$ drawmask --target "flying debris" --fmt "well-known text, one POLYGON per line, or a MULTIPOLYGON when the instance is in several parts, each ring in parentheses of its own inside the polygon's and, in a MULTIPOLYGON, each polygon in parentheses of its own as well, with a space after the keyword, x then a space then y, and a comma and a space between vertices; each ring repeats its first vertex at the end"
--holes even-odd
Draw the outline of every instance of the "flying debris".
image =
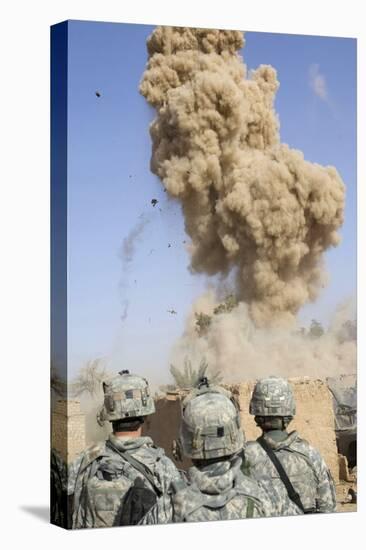
POLYGON ((151 200, 151 203, 154 208, 156 205, 157 203, 158 205, 158 200, 154 198, 151 200))
POLYGON ((169 244, 168 242, 168 248, 172 247, 171 246, 170 242, 169 244))
POLYGON ((167 312, 173 315, 175 315, 178 313, 173 309, 169 310, 167 310, 167 312))
POLYGON ((100 98, 101 97, 101 93, 98 91, 95 92, 96 97, 100 98))
POLYGON ((154 251, 154 249, 151 249, 149 253, 150 256, 154 251))

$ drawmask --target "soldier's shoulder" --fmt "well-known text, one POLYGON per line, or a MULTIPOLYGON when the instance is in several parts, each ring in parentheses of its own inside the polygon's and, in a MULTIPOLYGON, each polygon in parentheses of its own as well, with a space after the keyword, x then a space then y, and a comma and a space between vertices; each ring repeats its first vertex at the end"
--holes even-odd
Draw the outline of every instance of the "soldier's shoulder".
POLYGON ((237 478, 237 488, 245 492, 249 495, 256 496, 260 495, 261 491, 261 489, 257 481, 254 479, 250 477, 241 471, 237 478))
POLYGON ((146 441, 146 442, 133 451, 133 455, 139 460, 147 465, 152 465, 158 462, 163 464, 167 459, 167 458, 163 449, 155 445, 154 445, 152 441, 146 441))
POLYGON ((313 466, 319 465, 320 467, 324 461, 322 456, 320 452, 305 439, 298 435, 294 440, 290 446, 292 450, 308 458, 308 459, 313 466))
POLYGON ((161 447, 152 442, 148 447, 152 453, 153 454, 160 457, 165 457, 165 450, 161 447))
POLYGON ((319 451, 309 443, 306 439, 302 437, 298 434, 296 434, 296 436, 291 443, 290 446, 293 449, 308 455, 320 455, 319 451))
POLYGON ((244 450, 244 454, 247 459, 253 458, 257 456, 262 453, 262 448, 258 442, 256 441, 247 441, 245 445, 244 450))
POLYGON ((165 450, 160 447, 154 444, 150 438, 145 438, 148 440, 136 450, 136 454, 139 455, 143 455, 153 460, 162 459, 165 457, 165 450))
POLYGON ((177 468, 174 463, 165 453, 164 449, 154 444, 145 446, 140 450, 140 455, 147 463, 154 464, 167 471, 173 473, 177 472, 177 468))
POLYGON ((171 495, 174 512, 175 521, 183 521, 193 513, 199 508, 204 505, 205 501, 204 496, 195 484, 188 484, 190 485, 181 486, 177 492, 173 491, 172 496, 171 495))
POLYGON ((93 462, 99 458, 108 454, 106 446, 106 441, 94 444, 93 444, 86 448, 79 456, 80 470, 83 470, 89 466, 93 462))
POLYGON ((247 441, 244 448, 245 450, 250 449, 248 450, 254 449, 260 446, 257 440, 253 440, 251 441, 247 441))
POLYGON ((172 460, 166 455, 165 450, 157 445, 151 440, 144 445, 139 449, 139 451, 148 455, 153 459, 156 460, 161 461, 165 463, 172 463, 172 460))
POLYGON ((242 472, 241 471, 237 478, 237 487, 250 492, 257 493, 258 491, 258 483, 253 479, 246 475, 242 472))
POLYGON ((247 476, 243 474, 239 479, 236 486, 236 490, 237 494, 241 495, 247 499, 249 498, 255 502, 257 506, 260 510, 260 515, 271 515, 270 512, 272 508, 272 503, 269 495, 264 486, 261 485, 258 481, 247 476))

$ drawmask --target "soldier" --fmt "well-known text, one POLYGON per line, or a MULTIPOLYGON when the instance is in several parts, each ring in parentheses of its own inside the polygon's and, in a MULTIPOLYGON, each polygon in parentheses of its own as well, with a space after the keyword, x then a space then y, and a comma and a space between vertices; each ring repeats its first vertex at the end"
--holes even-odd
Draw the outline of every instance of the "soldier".
POLYGON ((332 512, 336 511, 336 503, 334 483, 330 472, 319 452, 311 446, 294 431, 288 433, 287 428, 295 414, 295 400, 290 386, 287 380, 275 377, 259 380, 254 388, 250 404, 249 413, 254 415, 256 424, 261 428, 263 433, 256 441, 248 442, 245 448, 245 468, 247 473, 267 488, 268 492, 278 493, 277 504, 277 515, 293 515, 293 503, 298 513, 332 512), (288 496, 288 500, 281 497, 285 486, 288 496))
POLYGON ((69 506, 68 508, 67 483, 67 466, 58 451, 52 448, 51 451, 50 487, 50 495, 51 499, 50 514, 51 523, 65 528, 69 528, 68 515, 69 506))
POLYGON ((271 515, 271 503, 268 497, 255 481, 244 475, 241 470, 242 462, 241 454, 244 442, 244 434, 241 428, 238 408, 230 393, 222 388, 210 386, 204 378, 197 389, 192 390, 182 403, 182 420, 179 445, 184 455, 192 459, 193 465, 188 472, 188 485, 181 481, 171 483, 170 495, 164 495, 142 520, 141 524, 177 522, 191 522, 228 519, 235 519, 271 515))
POLYGON ((112 424, 113 431, 105 442, 90 447, 79 456, 70 469, 69 491, 74 493, 72 528, 107 527, 117 525, 136 524, 154 503, 157 497, 164 495, 173 480, 179 481, 180 473, 161 448, 155 447, 150 437, 141 436, 144 417, 155 412, 154 400, 150 395, 147 380, 122 370, 118 375, 103 383, 104 405, 99 416, 99 421, 109 420, 112 424), (125 498, 130 494, 131 488, 134 489, 132 504, 124 508, 125 498))

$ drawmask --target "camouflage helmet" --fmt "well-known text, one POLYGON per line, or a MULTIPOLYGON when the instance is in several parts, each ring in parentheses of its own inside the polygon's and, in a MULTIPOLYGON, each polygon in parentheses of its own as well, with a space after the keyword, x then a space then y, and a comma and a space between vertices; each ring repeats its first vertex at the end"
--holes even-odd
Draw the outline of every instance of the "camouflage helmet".
POLYGON ((231 455, 242 449, 245 441, 244 434, 241 428, 239 409, 231 393, 218 386, 209 386, 206 381, 206 386, 201 385, 199 388, 192 390, 182 403, 182 418, 180 434, 180 443, 184 455, 193 459, 211 459, 231 455))
POLYGON ((291 387, 287 380, 273 376, 257 381, 254 388, 251 399, 249 409, 250 414, 257 416, 293 417, 296 412, 296 405, 291 387))
POLYGON ((104 400, 104 404, 98 415, 98 421, 101 425, 107 420, 111 422, 128 418, 133 418, 150 415, 155 412, 155 408, 154 401, 150 394, 148 383, 145 378, 132 374, 127 370, 123 370, 116 376, 104 382, 103 381, 104 400))

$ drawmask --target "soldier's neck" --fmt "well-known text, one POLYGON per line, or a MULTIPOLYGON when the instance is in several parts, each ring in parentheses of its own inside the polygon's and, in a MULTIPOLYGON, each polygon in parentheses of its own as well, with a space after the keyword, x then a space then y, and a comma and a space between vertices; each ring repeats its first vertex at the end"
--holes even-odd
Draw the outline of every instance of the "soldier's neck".
POLYGON ((280 442, 285 440, 288 436, 288 432, 285 430, 280 430, 276 429, 278 430, 269 430, 264 432, 264 434, 274 441, 276 442, 280 442))
POLYGON ((124 431, 113 432, 113 435, 118 438, 136 438, 141 437, 142 433, 142 429, 141 427, 134 431, 128 431, 122 432, 124 431))

